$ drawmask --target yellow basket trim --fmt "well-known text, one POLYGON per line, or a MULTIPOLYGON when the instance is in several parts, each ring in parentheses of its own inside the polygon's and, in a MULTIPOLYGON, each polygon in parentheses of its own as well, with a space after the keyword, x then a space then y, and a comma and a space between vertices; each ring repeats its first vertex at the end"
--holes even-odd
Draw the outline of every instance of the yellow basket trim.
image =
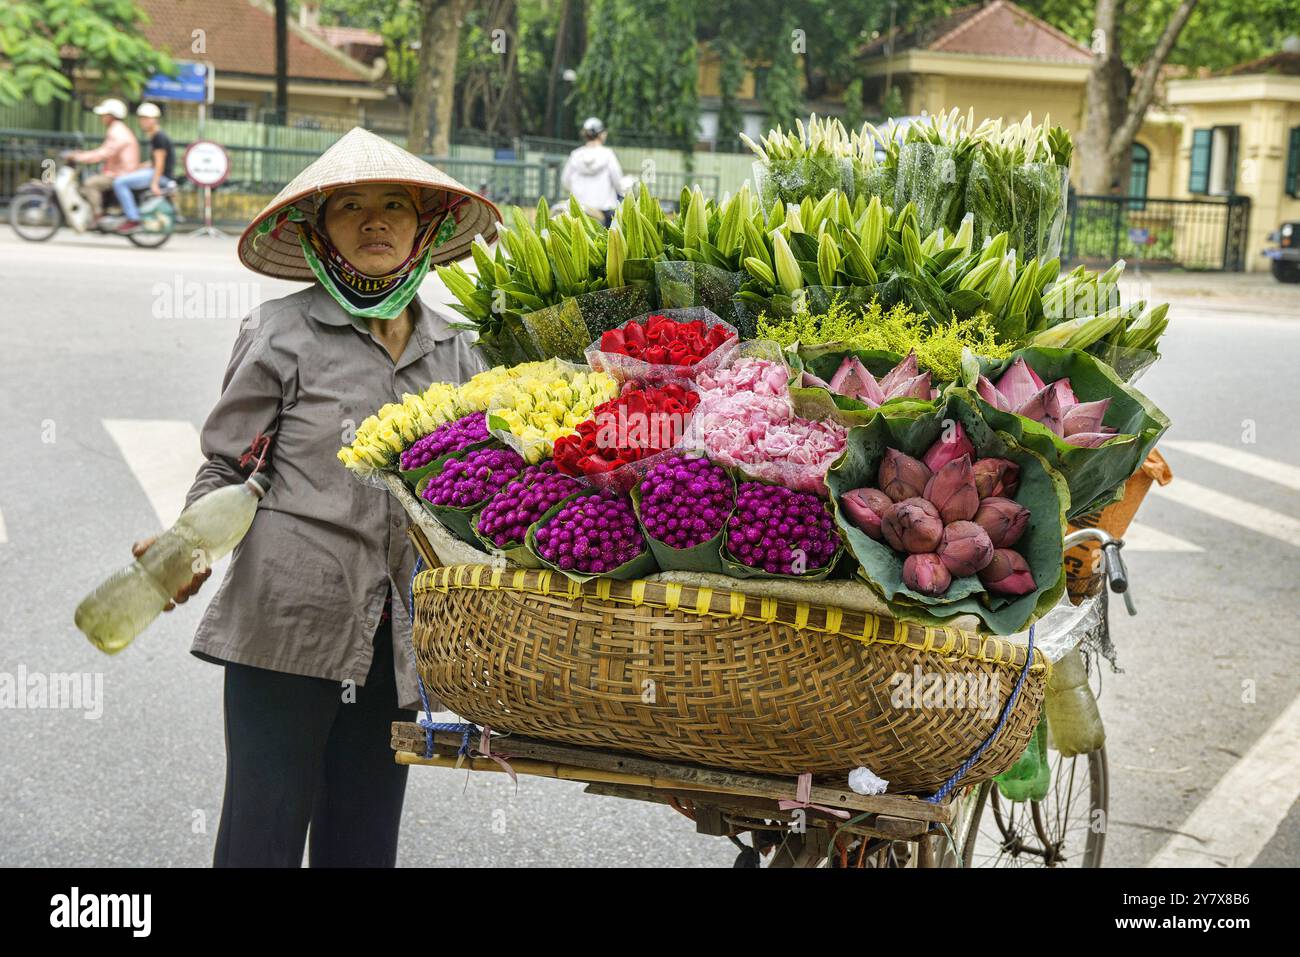
MULTIPOLYGON (((1022 648, 997 636, 979 636, 948 627, 929 627, 895 619, 890 636, 882 635, 883 618, 866 612, 855 612, 863 617, 863 628, 844 632, 844 609, 826 605, 823 625, 812 624, 807 603, 784 604, 770 597, 760 598, 758 614, 750 613, 747 594, 730 590, 728 612, 712 609, 713 588, 696 588, 695 612, 702 616, 738 619, 766 623, 778 622, 799 629, 847 637, 868 644, 881 642, 907 645, 928 651, 1017 668, 1022 648), (782 607, 794 610, 792 614, 781 616, 782 607)), ((556 588, 551 570, 517 570, 508 586, 499 585, 500 574, 493 574, 488 582, 481 581, 487 565, 463 565, 426 570, 415 578, 413 590, 416 595, 431 591, 446 593, 452 587, 482 590, 502 589, 546 595, 562 595, 574 599, 587 595, 618 604, 680 610, 682 583, 652 583, 640 578, 626 583, 600 577, 584 584, 564 577, 565 589, 556 588), (647 596, 650 585, 663 588, 663 599, 653 599, 647 596), (615 594, 615 586, 628 585, 629 595, 615 594)), ((1039 673, 1047 669, 1047 661, 1036 647, 1031 672, 1039 673)))

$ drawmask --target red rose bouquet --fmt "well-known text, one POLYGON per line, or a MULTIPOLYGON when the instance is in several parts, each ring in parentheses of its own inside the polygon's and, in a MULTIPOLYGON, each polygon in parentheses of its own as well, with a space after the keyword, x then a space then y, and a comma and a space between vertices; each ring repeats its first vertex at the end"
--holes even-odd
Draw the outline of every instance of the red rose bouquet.
POLYGON ((587 351, 588 364, 595 370, 609 373, 622 381, 659 382, 693 378, 700 367, 712 367, 722 360, 738 340, 736 330, 706 309, 688 308, 649 314, 607 331, 587 351))

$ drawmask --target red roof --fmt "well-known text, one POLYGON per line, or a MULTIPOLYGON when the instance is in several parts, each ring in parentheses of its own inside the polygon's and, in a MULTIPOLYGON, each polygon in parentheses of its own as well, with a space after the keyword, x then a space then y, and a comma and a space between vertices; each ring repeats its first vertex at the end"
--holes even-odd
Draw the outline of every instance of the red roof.
MULTIPOLYGON (((136 0, 151 22, 143 25, 142 32, 151 45, 167 52, 175 59, 211 61, 220 77, 223 72, 259 76, 275 76, 275 15, 255 0, 136 0), (195 30, 203 30, 206 49, 201 52, 193 51, 195 30)), ((356 83, 369 81, 370 75, 365 66, 328 47, 324 39, 317 38, 315 43, 305 38, 303 30, 290 18, 288 41, 288 74, 290 78, 356 83)))
MULTIPOLYGON (((1087 63, 1092 62, 1092 54, 1087 48, 1063 32, 1007 0, 994 0, 990 3, 969 5, 908 31, 894 30, 893 52, 916 49, 929 51, 1018 58, 1058 62, 1087 63)), ((858 55, 868 58, 886 55, 889 37, 883 36, 862 47, 858 55)))
POLYGON ((1300 76, 1300 53, 1287 51, 1282 51, 1263 58, 1236 65, 1223 71, 1221 75, 1246 75, 1269 74, 1296 76, 1300 76))

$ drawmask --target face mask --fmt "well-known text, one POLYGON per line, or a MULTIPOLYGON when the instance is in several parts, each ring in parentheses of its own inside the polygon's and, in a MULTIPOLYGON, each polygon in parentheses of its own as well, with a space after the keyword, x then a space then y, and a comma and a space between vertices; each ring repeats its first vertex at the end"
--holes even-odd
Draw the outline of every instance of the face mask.
POLYGON ((449 208, 434 215, 423 216, 411 252, 399 266, 383 276, 369 276, 359 271, 339 252, 322 231, 303 220, 298 223, 299 240, 306 260, 316 278, 343 309, 353 316, 389 320, 398 317, 414 297, 427 273, 433 249, 454 236, 456 224, 449 208))

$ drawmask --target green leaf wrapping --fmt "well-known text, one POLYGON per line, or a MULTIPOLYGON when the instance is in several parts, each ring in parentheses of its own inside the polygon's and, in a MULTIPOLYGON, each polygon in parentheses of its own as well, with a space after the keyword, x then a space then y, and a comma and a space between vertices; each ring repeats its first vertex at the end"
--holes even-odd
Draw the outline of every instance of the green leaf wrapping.
POLYGON ((1071 349, 1025 348, 1005 360, 981 362, 983 374, 993 381, 1019 357, 1047 383, 1066 377, 1080 403, 1111 398, 1103 423, 1116 428, 1119 436, 1098 448, 1082 448, 1070 444, 1039 422, 1008 412, 1000 412, 971 390, 951 389, 977 404, 982 416, 994 428, 1008 433, 1014 441, 1034 450, 1067 479, 1071 498, 1070 518, 1095 510, 1113 500, 1129 477, 1141 467, 1144 459, 1170 425, 1168 417, 1143 394, 1127 384, 1109 366, 1085 352, 1071 349))
POLYGON ((1008 434, 996 432, 980 417, 975 406, 961 395, 951 395, 939 410, 912 415, 879 415, 850 431, 846 451, 826 475, 837 523, 860 567, 858 574, 880 593, 896 617, 931 625, 960 614, 977 615, 991 632, 1002 635, 1015 634, 1056 605, 1064 590, 1063 538, 1070 493, 1064 479, 1038 454, 1015 443, 1008 434), (839 499, 845 492, 864 487, 877 487, 877 472, 885 449, 892 447, 918 459, 943 434, 946 421, 959 421, 980 457, 1005 457, 1020 466, 1020 487, 1014 499, 1031 511, 1030 523, 1015 549, 1025 557, 1038 588, 1020 598, 988 594, 977 576, 954 580, 949 592, 937 598, 909 590, 901 579, 904 557, 859 530, 839 509, 839 499))
POLYGON ((574 581, 585 582, 599 577, 620 580, 632 580, 652 574, 658 570, 654 554, 648 547, 638 556, 608 572, 598 575, 563 569, 548 561, 540 555, 536 543, 536 532, 545 525, 566 505, 580 498, 600 494, 600 489, 585 489, 569 496, 554 505, 529 527, 525 543, 526 547, 542 567, 557 571, 574 581))
MULTIPOLYGON (((722 529, 712 538, 693 547, 681 548, 671 546, 651 536, 642 523, 640 527, 659 568, 666 571, 688 571, 726 574, 721 555, 726 526, 725 520, 722 529)), ((641 493, 639 484, 630 492, 638 522, 641 523, 641 493)), ((734 477, 732 477, 734 499, 734 477)))

